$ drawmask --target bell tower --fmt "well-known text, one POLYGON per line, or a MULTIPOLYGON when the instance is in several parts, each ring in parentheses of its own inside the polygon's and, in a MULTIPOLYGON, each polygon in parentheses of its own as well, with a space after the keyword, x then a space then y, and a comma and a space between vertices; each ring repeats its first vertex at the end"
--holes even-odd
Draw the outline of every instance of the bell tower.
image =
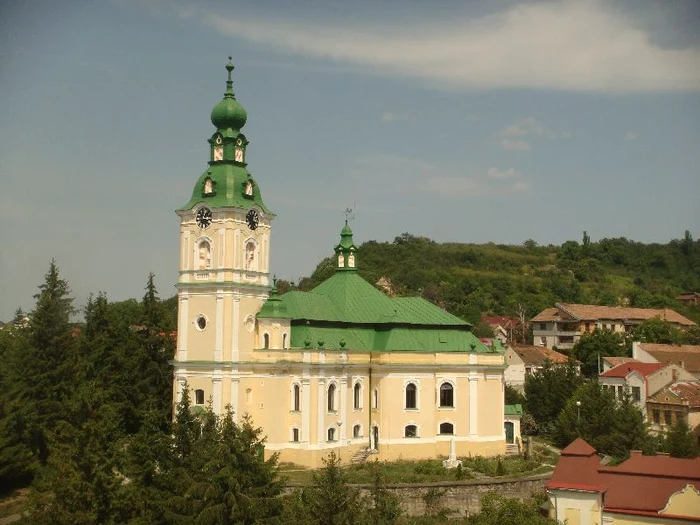
POLYGON ((256 340, 255 316, 269 295, 271 284, 269 270, 271 223, 275 216, 264 204, 259 186, 247 168, 247 148, 249 143, 242 130, 247 120, 247 113, 235 97, 232 78, 234 66, 229 56, 225 95, 211 112, 211 121, 216 130, 208 140, 210 148, 208 166, 195 183, 190 200, 176 212, 180 220, 177 348, 174 366, 174 401, 179 401, 183 385, 188 382, 194 404, 205 405, 211 400, 215 413, 221 413, 226 405, 237 406, 237 363, 245 360, 254 349, 263 346, 256 340))

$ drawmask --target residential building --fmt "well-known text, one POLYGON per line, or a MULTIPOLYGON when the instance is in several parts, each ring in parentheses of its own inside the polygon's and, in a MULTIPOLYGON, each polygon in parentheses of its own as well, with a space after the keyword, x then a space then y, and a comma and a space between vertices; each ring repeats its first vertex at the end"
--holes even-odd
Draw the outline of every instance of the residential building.
POLYGON ((562 451, 559 461, 546 487, 551 517, 568 525, 635 525, 696 523, 700 521, 700 457, 689 459, 672 458, 665 454, 646 456, 638 451, 633 451, 627 460, 616 466, 605 466, 601 464, 594 448, 579 437, 562 451))
POLYGON ((628 395, 643 414, 647 413, 647 398, 677 380, 694 380, 693 376, 676 365, 659 363, 646 363, 634 360, 630 360, 600 374, 598 380, 603 387, 612 389, 618 399, 622 399, 624 395, 628 395))
POLYGON ((607 356, 601 358, 602 370, 604 372, 619 365, 630 361, 634 361, 634 359, 629 357, 607 356))
POLYGON ((677 381, 667 386, 648 398, 647 403, 647 417, 651 424, 651 429, 658 432, 665 432, 680 419, 684 419, 700 444, 700 381, 677 381))
POLYGON ((695 306, 700 305, 700 292, 686 292, 676 297, 676 300, 680 301, 687 305, 691 306, 695 306))
POLYGON ((643 362, 650 362, 671 363, 676 364, 700 380, 700 345, 679 345, 647 343, 633 342, 633 358, 643 362))
POLYGON ((514 341, 514 331, 521 325, 520 321, 517 317, 499 316, 492 316, 482 315, 481 322, 487 324, 493 331, 495 339, 496 338, 503 344, 514 341))
MULTIPOLYGON (((542 369, 547 362, 557 365, 566 365, 569 361, 569 357, 556 351, 544 347, 529 345, 511 345, 506 347, 505 356, 507 368, 504 374, 506 384, 516 389, 523 393, 526 375, 531 375, 542 369)), ((576 362, 577 369, 580 366, 576 362)))
POLYGON ((628 332, 635 326, 646 320, 658 317, 667 321, 682 330, 695 325, 695 323, 671 309, 650 309, 588 305, 557 303, 554 308, 546 308, 531 320, 533 332, 533 344, 549 348, 570 349, 586 333, 592 332, 596 329, 603 329, 621 333, 628 332))
POLYGON ((195 184, 190 200, 177 211, 180 223, 177 348, 174 363, 174 402, 180 401, 185 384, 192 391, 192 404, 198 408, 211 398, 213 412, 221 415, 229 405, 237 419, 247 412, 266 437, 265 456, 278 451, 280 460, 318 468, 329 451, 334 451, 345 461, 361 450, 372 449, 379 459, 417 459, 448 455, 453 442, 458 455, 493 455, 505 453, 503 353, 481 343, 471 332, 471 325, 419 297, 391 298, 357 275, 361 264, 347 220, 333 253, 335 274, 309 292, 292 291, 280 296, 270 273, 273 213, 264 203, 260 186, 247 170, 249 140, 241 131, 248 117, 233 93, 231 74, 234 66, 229 61, 225 95, 210 114, 215 130, 209 139, 210 157, 207 167, 195 184))

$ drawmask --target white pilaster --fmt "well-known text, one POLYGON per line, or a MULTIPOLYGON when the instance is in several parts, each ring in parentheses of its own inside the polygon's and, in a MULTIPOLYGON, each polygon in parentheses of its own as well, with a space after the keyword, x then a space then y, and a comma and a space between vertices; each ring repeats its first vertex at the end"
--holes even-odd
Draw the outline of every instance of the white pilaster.
POLYGON ((302 421, 301 436, 301 441, 310 442, 310 424, 311 418, 310 395, 310 380, 308 376, 308 371, 304 371, 304 375, 301 380, 302 413, 301 416, 302 421))
POLYGON ((178 361, 187 361, 187 348, 188 326, 188 296, 181 292, 180 297, 180 301, 179 312, 180 316, 178 330, 178 361))
POLYGON ((318 377, 318 404, 317 415, 318 419, 317 424, 318 424, 317 433, 317 443, 324 443, 327 437, 325 430, 325 418, 326 408, 325 403, 326 399, 325 390, 325 378, 318 377))
POLYGON ((348 380, 346 376, 340 377, 340 406, 339 419, 341 423, 339 431, 340 431, 340 441, 344 444, 346 439, 347 433, 347 394, 348 380))
POLYGON ((234 414, 234 421, 239 422, 239 412, 238 408, 239 404, 239 378, 234 376, 231 380, 231 387, 230 402, 231 408, 234 414))
POLYGON ((234 297, 233 301, 232 324, 231 336, 232 346, 231 360, 236 362, 240 359, 239 335, 242 328, 240 317, 240 297, 234 297))
POLYGON ((224 297, 222 292, 218 292, 216 298, 216 334, 215 338, 214 361, 218 362, 222 361, 223 335, 224 329, 224 320, 223 311, 224 297))
POLYGON ((469 433, 470 437, 476 437, 478 434, 478 376, 474 375, 470 375, 469 379, 469 433))
POLYGON ((221 414, 222 410, 222 381, 220 376, 220 372, 217 373, 218 377, 214 377, 212 380, 213 404, 213 410, 216 415, 221 414))

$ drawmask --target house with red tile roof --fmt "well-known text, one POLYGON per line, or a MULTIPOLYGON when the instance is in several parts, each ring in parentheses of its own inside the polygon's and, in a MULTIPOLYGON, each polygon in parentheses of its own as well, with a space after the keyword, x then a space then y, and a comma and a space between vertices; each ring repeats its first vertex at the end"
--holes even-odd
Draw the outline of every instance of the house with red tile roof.
POLYGON ((546 488, 550 510, 550 517, 572 525, 616 525, 696 523, 700 522, 700 457, 689 459, 672 458, 665 454, 646 456, 637 451, 632 451, 630 458, 616 466, 601 465, 595 449, 579 437, 562 451, 559 461, 546 488))
MULTIPOLYGON (((565 365, 569 362, 569 357, 563 354, 545 347, 529 345, 511 345, 506 347, 505 358, 507 367, 504 376, 506 384, 522 392, 524 391, 525 376, 535 373, 543 368, 547 362, 557 365, 565 365)), ((578 368, 579 363, 575 362, 578 368)))
POLYGON ((689 380, 673 382, 647 399, 647 406, 648 418, 651 423, 651 430, 659 432, 665 432, 680 419, 684 419, 700 445, 700 381, 694 380, 689 380))
POLYGON ((700 292, 686 292, 676 297, 676 300, 680 301, 687 305, 700 305, 700 292))
POLYGON ((693 375, 695 378, 700 380, 700 345, 684 345, 662 344, 633 342, 633 358, 645 362, 650 362, 671 363, 676 364, 693 375))
POLYGON ((596 329, 604 329, 616 332, 624 333, 644 321, 657 317, 666 320, 683 331, 695 323, 671 309, 650 309, 557 303, 554 308, 547 308, 531 319, 533 331, 533 344, 550 348, 567 349, 573 346, 583 334, 592 332, 596 329))
POLYGON ((630 396, 641 412, 646 416, 647 412, 646 402, 648 397, 654 394, 666 386, 680 379, 693 380, 693 376, 676 365, 660 363, 650 363, 633 360, 629 360, 600 374, 597 381, 605 388, 611 389, 617 398, 621 399, 626 395, 630 396))
POLYGON ((602 371, 604 372, 619 365, 630 361, 634 361, 634 359, 629 357, 607 356, 601 358, 603 370, 602 371))
POLYGON ((486 324, 494 331, 494 336, 502 342, 500 343, 505 343, 514 339, 513 334, 514 330, 521 324, 520 319, 516 317, 500 316, 494 316, 482 315, 481 322, 486 324))

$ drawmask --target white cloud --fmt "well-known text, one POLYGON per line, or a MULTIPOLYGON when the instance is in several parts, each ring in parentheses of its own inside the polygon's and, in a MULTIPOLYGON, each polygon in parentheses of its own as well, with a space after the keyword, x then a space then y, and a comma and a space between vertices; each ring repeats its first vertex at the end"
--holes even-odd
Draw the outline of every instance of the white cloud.
POLYGON ((531 147, 530 143, 524 140, 520 139, 514 139, 504 138, 499 141, 500 148, 504 149, 509 150, 530 151, 531 147))
POLYGON ((562 132, 558 132, 547 128, 534 117, 528 117, 508 125, 498 133, 496 139, 500 147, 507 150, 514 150, 527 151, 531 149, 531 143, 524 138, 528 137, 539 137, 552 139, 563 138, 571 138, 571 133, 566 131, 562 132))
POLYGON ((632 141, 637 139, 639 135, 638 134, 638 133, 631 131, 629 131, 624 134, 622 138, 627 141, 632 141))
POLYGON ((339 64, 352 64, 379 75, 402 76, 417 78, 432 86, 457 90, 522 88, 573 91, 635 92, 655 91, 700 90, 700 48, 666 49, 659 47, 645 30, 635 27, 630 20, 601 0, 580 1, 565 0, 560 2, 543 1, 527 4, 517 4, 503 11, 476 18, 454 16, 382 26, 371 20, 309 22, 305 20, 258 18, 202 10, 197 14, 206 24, 224 35, 244 39, 284 53, 332 60, 339 64))
POLYGON ((487 175, 489 178, 498 179, 504 179, 519 178, 521 175, 514 168, 510 168, 506 170, 500 170, 497 168, 493 167, 488 170, 487 175))

